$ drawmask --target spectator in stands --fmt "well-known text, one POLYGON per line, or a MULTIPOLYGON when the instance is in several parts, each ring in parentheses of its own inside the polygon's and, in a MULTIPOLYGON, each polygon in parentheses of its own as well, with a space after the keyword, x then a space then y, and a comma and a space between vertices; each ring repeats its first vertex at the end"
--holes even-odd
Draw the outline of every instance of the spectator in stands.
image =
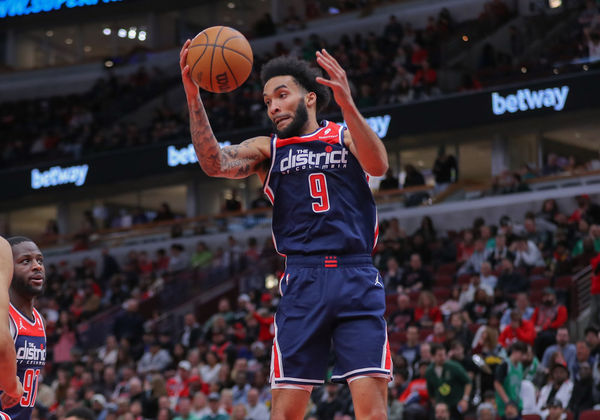
POLYGON ((527 269, 535 267, 543 267, 546 265, 538 246, 532 241, 528 240, 524 237, 517 237, 511 245, 510 250, 515 257, 514 262, 515 267, 523 267, 527 269))
POLYGON ((208 247, 205 242, 201 241, 196 244, 196 249, 193 255, 192 255, 190 263, 193 268, 204 268, 210 266, 213 257, 212 253, 208 247))
POLYGON ((576 363, 576 346, 569 342, 569 330, 565 327, 559 327, 556 332, 556 344, 547 347, 543 353, 542 361, 542 366, 548 369, 551 368, 551 358, 555 353, 559 353, 561 359, 565 364, 569 371, 573 371, 576 363))
POLYGON ((506 295, 514 294, 527 291, 529 286, 529 280, 519 272, 515 271, 512 261, 508 258, 503 258, 501 262, 501 273, 498 279, 497 288, 501 290, 506 295))
POLYGON ((486 259, 492 265, 493 269, 497 269, 504 258, 505 259, 514 260, 514 255, 509 249, 507 245, 507 237, 503 234, 498 234, 495 238, 495 245, 493 249, 488 251, 486 259))
MULTIPOLYGON (((491 264, 487 261, 483 261, 481 264, 479 276, 482 287, 486 288, 486 291, 495 289, 497 285, 498 279, 493 273, 491 264)), ((494 294, 488 292, 489 295, 494 294)))
POLYGON ((154 340, 150 345, 147 351, 143 355, 138 364, 137 372, 141 375, 146 375, 163 371, 171 362, 171 357, 166 350, 162 348, 158 340, 154 340))
POLYGON ((247 402, 246 407, 248 412, 247 417, 248 420, 269 420, 270 415, 268 409, 264 403, 259 402, 259 391, 255 388, 251 388, 247 394, 247 402))
POLYGON ((199 324, 197 323, 195 315, 193 313, 189 313, 184 316, 184 327, 179 342, 186 348, 195 347, 202 335, 202 330, 199 324))
POLYGON ((108 335, 106 338, 105 345, 98 349, 97 357, 102 360, 105 366, 113 366, 117 363, 118 348, 118 344, 116 339, 114 335, 108 335))
POLYGON ((573 249, 572 254, 573 258, 584 254, 584 243, 586 239, 593 244, 593 249, 594 253, 600 253, 600 225, 592 224, 589 228, 589 235, 583 238, 578 241, 573 249))
POLYGON ((218 392, 211 392, 208 397, 208 404, 210 412, 206 415, 200 420, 229 420, 229 416, 224 412, 220 411, 220 405, 219 403, 221 398, 218 392))
POLYGON ((418 326, 414 325, 409 325, 406 329, 406 341, 402 344, 398 350, 397 354, 401 355, 406 360, 409 365, 414 365, 419 358, 420 349, 419 342, 419 330, 418 326))
POLYGON ((200 373, 203 380, 204 381, 210 384, 216 383, 218 376, 220 370, 222 366, 220 362, 217 354, 213 351, 207 351, 204 355, 204 362, 200 368, 200 373))
POLYGON ((568 406, 569 410, 573 412, 576 418, 578 418, 580 413, 586 410, 591 410, 597 402, 594 398, 594 384, 592 374, 592 369, 590 363, 586 362, 582 362, 579 366, 579 373, 574 378, 574 384, 571 398, 568 406))
POLYGON ((124 338, 128 340, 131 343, 139 343, 142 337, 144 320, 142 316, 139 313, 139 305, 136 299, 130 299, 123 304, 124 310, 120 315, 115 318, 115 322, 113 328, 114 335, 119 341, 124 338))
POLYGON ((462 311, 456 311, 451 314, 449 318, 449 330, 454 334, 454 339, 459 341, 463 344, 464 348, 470 348, 473 338, 473 334, 468 327, 465 321, 462 311))
POLYGON ((528 294, 524 292, 516 294, 514 309, 510 308, 504 311, 500 321, 500 329, 503 330, 506 326, 510 324, 511 320, 510 315, 513 310, 518 311, 521 315, 522 319, 525 320, 530 321, 533 315, 535 309, 529 305, 529 301, 528 294))
POLYGON ((490 297, 483 288, 477 288, 474 292, 473 300, 465 305, 463 314, 468 324, 474 323, 483 325, 486 324, 491 313, 491 306, 490 297))
MULTIPOLYGON (((465 353, 465 347, 461 341, 452 339, 454 340, 449 340, 449 345, 448 355, 449 359, 454 361, 460 364, 465 370, 471 379, 473 379, 475 374, 478 369, 476 365, 473 362, 471 357, 465 353)), ((443 343, 447 345, 448 343, 443 343)))
POLYGON ((392 257, 388 259, 386 264, 387 268, 386 272, 383 275, 383 283, 388 293, 395 293, 399 288, 402 289, 402 285, 403 269, 399 265, 396 258, 392 257))
POLYGON ((446 189, 450 183, 455 183, 458 179, 458 165, 456 159, 453 155, 446 153, 444 146, 441 146, 438 152, 438 156, 435 161, 432 171, 434 175, 436 185, 435 192, 438 194, 446 189))
POLYGON ((425 375, 427 383, 427 390, 433 404, 442 403, 446 403, 452 415, 452 418, 462 418, 462 413, 466 412, 470 401, 471 381, 467 373, 461 365, 447 358, 446 349, 442 346, 435 343, 432 347, 433 362, 428 368, 425 375))
POLYGON ((585 329, 584 334, 585 340, 587 344, 590 349, 590 354, 596 360, 600 359, 600 343, 599 330, 591 324, 585 329))
POLYGON ((543 418, 547 418, 550 411, 550 407, 554 407, 560 405, 560 407, 567 407, 571 398, 573 389, 573 383, 569 378, 569 370, 564 362, 560 362, 555 364, 551 371, 551 381, 542 387, 538 396, 537 405, 538 411, 543 418))
MULTIPOLYGON (((536 351, 538 356, 542 354, 539 352, 544 350, 547 346, 555 343, 555 335, 557 336, 559 328, 564 327, 568 319, 568 313, 566 307, 557 302, 556 293, 552 288, 546 288, 543 293, 542 300, 542 305, 536 307, 531 319, 535 327, 538 336, 536 340, 536 351)), ((566 342, 568 342, 568 330, 567 333, 567 338, 566 342)))
POLYGON ((423 419, 427 417, 427 412, 429 401, 429 395, 427 389, 427 383, 425 375, 430 362, 422 361, 418 363, 418 370, 411 381, 399 397, 400 402, 403 404, 402 419, 413 420, 423 419))
POLYGON ((527 345, 526 351, 522 357, 522 362, 524 374, 524 379, 533 383, 538 384, 540 383, 539 377, 544 374, 543 369, 538 369, 540 365, 539 359, 535 355, 533 351, 533 346, 527 345))
POLYGON ((498 413, 501 417, 505 415, 505 406, 509 401, 513 401, 517 403, 520 411, 524 405, 521 399, 521 383, 523 380, 523 369, 521 363, 522 356, 526 351, 526 347, 523 343, 516 341, 510 345, 508 352, 509 356, 506 360, 499 365, 495 372, 494 385, 496 393, 496 405, 498 409, 498 413))
POLYGON ((467 260, 460 268, 457 273, 459 276, 465 274, 476 274, 480 272, 483 263, 487 257, 487 253, 485 249, 485 244, 482 239, 478 239, 474 241, 474 249, 471 255, 467 260))
POLYGON ((522 316, 519 310, 515 309, 510 311, 510 322, 502 331, 499 337, 499 343, 505 348, 509 348, 514 343, 519 341, 530 345, 534 344, 536 333, 533 324, 526 320, 522 319, 522 316))
POLYGON ((595 358, 591 356, 591 352, 588 344, 584 341, 579 341, 575 343, 576 349, 576 353, 575 362, 572 369, 570 372, 572 378, 577 379, 579 376, 581 364, 587 364, 590 366, 594 364, 595 358))
POLYGON ((163 202, 160 207, 154 219, 155 223, 157 221, 167 221, 175 219, 175 216, 171 210, 169 205, 165 202, 163 202))
POLYGON ((457 253, 456 258, 457 262, 462 263, 466 262, 472 255, 475 250, 475 241, 473 231, 469 229, 465 229, 460 240, 457 245, 457 253))
POLYGON ((172 244, 170 249, 170 253, 168 271, 173 272, 181 271, 187 268, 189 264, 189 259, 184 252, 185 250, 182 244, 172 244))
POLYGON ((524 219, 523 228, 523 236, 529 241, 533 242, 539 249, 543 251, 551 246, 551 236, 547 229, 542 228, 538 227, 535 217, 534 213, 528 213, 524 219))
POLYGON ((399 293, 397 297, 397 309, 390 315, 389 322, 389 326, 390 330, 395 332, 402 331, 407 331, 407 336, 409 326, 414 320, 414 310, 411 305, 410 298, 407 294, 403 293, 399 293))
POLYGON ((486 402, 482 402, 477 408, 477 420, 495 420, 496 418, 496 412, 495 405, 491 403, 486 402))
POLYGON ((430 272, 423 267, 421 257, 418 253, 413 253, 410 258, 409 267, 404 272, 402 276, 401 287, 399 290, 410 291, 430 290, 432 285, 432 280, 430 272))
POLYGON ((547 199, 543 202, 541 211, 536 215, 541 219, 551 224, 555 224, 555 216, 560 212, 557 205, 556 200, 552 199, 547 199))
MULTIPOLYGON (((425 179, 421 172, 414 167, 414 166, 410 164, 405 164, 405 174, 406 174, 403 186, 401 187, 405 188, 423 186, 425 185, 425 179)), ((423 201, 429 198, 429 194, 424 191, 417 191, 419 192, 407 193, 405 195, 405 206, 410 207, 417 206, 423 203, 423 201)))
POLYGON ((399 187, 399 182, 398 178, 394 176, 394 172, 390 167, 386 172, 385 178, 380 182, 379 189, 381 191, 398 189, 399 187))
POLYGON ((434 324, 443 320, 441 312, 437 305, 437 301, 432 292, 425 290, 420 292, 417 304, 415 308, 414 315, 415 322, 422 328, 432 328, 434 324))

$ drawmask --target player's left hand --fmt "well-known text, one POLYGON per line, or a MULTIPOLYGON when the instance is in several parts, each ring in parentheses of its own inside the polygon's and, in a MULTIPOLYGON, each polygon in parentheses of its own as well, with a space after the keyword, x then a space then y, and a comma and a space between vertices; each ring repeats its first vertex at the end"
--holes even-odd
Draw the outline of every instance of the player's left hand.
POLYGON ((335 58, 328 53, 324 48, 320 51, 316 51, 317 62, 327 73, 329 76, 329 80, 322 77, 315 78, 317 82, 331 88, 336 102, 343 111, 346 107, 354 105, 351 92, 345 70, 340 65, 335 58))
POLYGON ((23 388, 21 382, 17 376, 17 387, 15 395, 10 395, 6 392, 2 392, 0 396, 0 408, 5 409, 10 408, 18 403, 23 393, 23 388))

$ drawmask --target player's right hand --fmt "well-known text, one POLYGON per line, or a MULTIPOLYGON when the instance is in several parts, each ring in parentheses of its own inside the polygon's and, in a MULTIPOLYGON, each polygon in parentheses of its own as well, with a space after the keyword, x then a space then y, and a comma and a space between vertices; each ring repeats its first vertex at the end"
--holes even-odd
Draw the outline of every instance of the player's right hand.
POLYGON ((187 58, 189 45, 191 44, 191 40, 189 38, 184 44, 180 52, 180 65, 182 80, 187 98, 188 102, 192 99, 196 99, 198 96, 198 87, 193 80, 190 75, 190 68, 187 64, 187 58))
POLYGON ((21 398, 24 391, 21 383, 18 377, 16 379, 16 388, 12 391, 5 391, 1 394, 0 399, 0 404, 2 409, 6 409, 11 407, 17 404, 21 398))

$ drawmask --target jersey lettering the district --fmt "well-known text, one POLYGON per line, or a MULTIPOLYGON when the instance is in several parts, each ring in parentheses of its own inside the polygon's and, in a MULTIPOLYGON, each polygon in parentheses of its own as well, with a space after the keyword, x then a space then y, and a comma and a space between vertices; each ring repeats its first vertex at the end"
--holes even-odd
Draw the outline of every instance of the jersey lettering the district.
POLYGON ((15 343, 15 347, 17 358, 17 374, 23 386, 24 392, 18 404, 3 411, 13 420, 30 420, 37 395, 38 383, 46 361, 46 339, 45 330, 42 318, 38 311, 34 309, 34 320, 32 321, 20 312, 11 304, 9 310, 9 317, 10 329, 15 343))
POLYGON ((278 252, 284 255, 347 254, 371 254, 376 240, 377 230, 376 208, 368 183, 367 175, 356 158, 350 152, 344 143, 344 127, 332 122, 323 121, 320 128, 311 134, 283 139, 273 135, 271 142, 271 167, 265 183, 265 192, 273 204, 272 226, 274 242, 278 252))

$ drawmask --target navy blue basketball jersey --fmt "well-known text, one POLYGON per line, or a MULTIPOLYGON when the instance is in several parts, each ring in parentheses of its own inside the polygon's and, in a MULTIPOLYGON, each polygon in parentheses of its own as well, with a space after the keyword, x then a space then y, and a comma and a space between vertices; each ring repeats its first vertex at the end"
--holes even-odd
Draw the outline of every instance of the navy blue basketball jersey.
POLYGON ((323 121, 320 128, 311 134, 283 139, 273 135, 271 141, 271 167, 265 183, 264 191, 273 204, 272 228, 275 246, 278 252, 283 255, 302 254, 306 255, 323 254, 371 254, 376 241, 377 231, 376 207, 368 183, 367 175, 356 158, 351 153, 344 143, 344 127, 332 122, 323 121))
POLYGON ((24 392, 18 404, 10 408, 3 410, 9 415, 12 420, 29 420, 36 400, 39 378, 44 368, 46 357, 46 340, 45 329, 42 318, 38 311, 34 307, 34 320, 29 319, 19 311, 11 304, 9 310, 9 319, 11 332, 15 343, 17 362, 17 374, 23 386, 24 392))

